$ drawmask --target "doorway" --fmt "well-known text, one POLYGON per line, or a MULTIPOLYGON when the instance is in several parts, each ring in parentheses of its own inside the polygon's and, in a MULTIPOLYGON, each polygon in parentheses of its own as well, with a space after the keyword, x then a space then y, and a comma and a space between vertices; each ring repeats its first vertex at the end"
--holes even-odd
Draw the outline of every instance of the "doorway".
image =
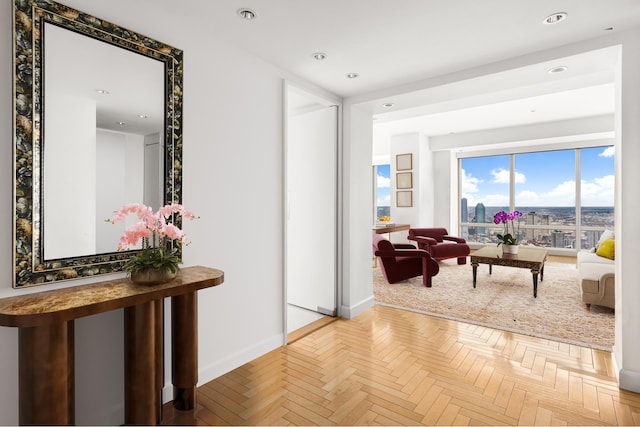
POLYGON ((318 96, 287 83, 285 87, 286 111, 284 156, 285 186, 285 218, 284 222, 285 240, 284 246, 286 311, 285 318, 285 335, 329 316, 337 316, 338 235, 338 107, 335 101, 318 96))

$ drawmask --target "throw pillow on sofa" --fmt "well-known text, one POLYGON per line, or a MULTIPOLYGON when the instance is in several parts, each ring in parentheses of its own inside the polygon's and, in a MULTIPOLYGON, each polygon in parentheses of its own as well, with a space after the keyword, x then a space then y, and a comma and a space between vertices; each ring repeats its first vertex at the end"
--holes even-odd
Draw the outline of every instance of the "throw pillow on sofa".
POLYGON ((599 245, 596 252, 597 255, 603 257, 613 260, 615 259, 615 239, 607 239, 602 242, 599 245))
POLYGON ((600 236, 595 246, 596 251, 599 248, 600 244, 606 240, 613 239, 615 239, 615 233, 611 230, 605 230, 600 236))

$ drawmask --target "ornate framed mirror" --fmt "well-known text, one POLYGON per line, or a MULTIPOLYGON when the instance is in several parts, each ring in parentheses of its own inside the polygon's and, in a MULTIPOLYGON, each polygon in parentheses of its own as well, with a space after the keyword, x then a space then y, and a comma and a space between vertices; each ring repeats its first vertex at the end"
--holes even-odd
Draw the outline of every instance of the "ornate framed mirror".
POLYGON ((119 229, 105 220, 124 203, 142 203, 156 208, 163 204, 182 203, 182 51, 124 28, 50 0, 14 0, 14 6, 15 170, 14 284, 16 288, 121 271, 122 266, 137 250, 117 252, 119 229))

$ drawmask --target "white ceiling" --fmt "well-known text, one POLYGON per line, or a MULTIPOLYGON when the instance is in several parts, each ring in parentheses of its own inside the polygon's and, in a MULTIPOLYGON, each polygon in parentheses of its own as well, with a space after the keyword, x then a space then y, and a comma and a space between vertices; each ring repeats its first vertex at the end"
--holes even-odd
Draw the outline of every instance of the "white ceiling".
POLYGON ((207 21, 202 33, 210 33, 343 97, 352 96, 465 69, 607 34, 605 28, 614 27, 614 31, 622 31, 640 24, 640 1, 636 0, 438 0, 223 0, 204 2, 200 0, 182 0, 179 5, 194 5, 193 9, 186 6, 182 10, 197 10, 200 18, 207 21), (541 24, 545 17, 556 12, 568 12, 568 18, 559 24, 551 26, 541 24), (240 20, 235 12, 242 7, 249 7, 258 14, 253 21, 240 20), (328 57, 323 61, 317 61, 311 56, 315 52, 324 52, 328 57), (356 79, 345 78, 349 72, 359 73, 356 79))
MULTIPOLYGON (((620 32, 640 25, 640 0, 536 0, 524 1, 502 0, 268 0, 231 0, 202 3, 197 0, 185 0, 197 4, 211 34, 262 58, 342 97, 355 97, 556 47, 620 32), (555 25, 543 25, 544 17, 557 12, 566 12, 569 18, 555 25), (237 10, 244 7, 254 10, 258 17, 251 21, 239 19, 237 10), (326 60, 318 61, 311 56, 315 51, 327 54, 326 60), (356 79, 347 79, 346 74, 359 73, 356 79)), ((503 74, 405 95, 385 100, 396 104, 388 110, 378 102, 369 104, 374 115, 374 154, 386 149, 375 146, 392 134, 415 132, 438 135, 613 113, 614 106, 613 69, 618 55, 611 48, 511 71, 503 74), (565 73, 549 74, 548 69, 561 65, 569 67, 565 73)))
MULTIPOLYGON (((209 37, 224 41, 344 98, 363 97, 394 87, 446 75, 569 44, 613 34, 640 26, 640 0, 214 0, 139 0, 125 4, 131 14, 145 16, 151 9, 156 16, 188 22, 205 42, 209 37), (556 12, 567 12, 568 19, 552 26, 541 24, 545 17, 556 12), (243 20, 236 14, 239 8, 251 8, 258 17, 252 21, 243 20), (316 61, 311 55, 315 52, 324 52, 328 57, 323 61, 316 61), (349 80, 346 75, 353 72, 360 76, 349 80)), ((392 133, 390 122, 397 122, 399 132, 406 132, 410 123, 418 131, 433 134, 460 132, 491 126, 507 126, 569 116, 599 114, 613 111, 611 85, 616 54, 609 50, 604 50, 500 74, 387 99, 396 105, 386 110, 379 104, 369 104, 377 119, 375 127, 392 133), (566 73, 549 75, 546 69, 560 64, 570 67, 566 73), (432 116, 430 121, 398 121, 413 116, 432 116)), ((113 0, 114 8, 124 4, 126 0, 113 0)), ((79 8, 84 0, 69 0, 79 8)))

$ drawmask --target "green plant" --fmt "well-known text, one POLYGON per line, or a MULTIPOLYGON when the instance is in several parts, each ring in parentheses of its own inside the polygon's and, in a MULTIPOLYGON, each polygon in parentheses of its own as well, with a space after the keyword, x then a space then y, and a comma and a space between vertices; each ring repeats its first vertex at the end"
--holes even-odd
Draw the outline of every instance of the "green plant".
POLYGON ((164 247, 152 247, 147 245, 139 254, 131 257, 123 266, 123 270, 135 274, 150 269, 158 270, 163 269, 172 273, 176 273, 182 261, 179 255, 177 246, 171 249, 170 242, 164 247))

